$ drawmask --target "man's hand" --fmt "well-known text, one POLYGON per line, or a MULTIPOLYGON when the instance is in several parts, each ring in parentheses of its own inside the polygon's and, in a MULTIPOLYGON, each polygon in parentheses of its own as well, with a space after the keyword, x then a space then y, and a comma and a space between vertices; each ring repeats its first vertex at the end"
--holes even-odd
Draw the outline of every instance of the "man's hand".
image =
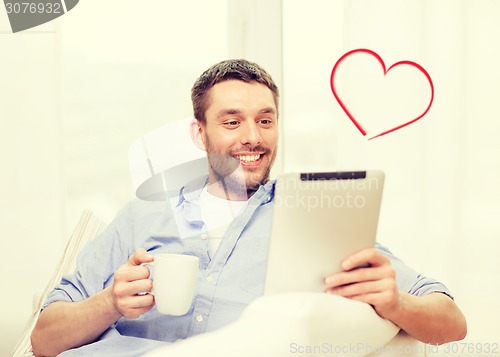
POLYGON ((139 293, 152 291, 152 283, 149 277, 149 268, 140 264, 152 262, 155 258, 147 253, 145 249, 140 248, 130 257, 127 263, 123 265, 115 272, 112 293, 113 303, 117 311, 123 316, 127 318, 136 318, 148 311, 154 306, 154 299, 152 295, 139 293))
POLYGON ((415 296, 398 290, 395 278, 395 272, 387 258, 373 247, 355 253, 342 262, 343 271, 329 276, 325 278, 326 291, 348 298, 368 303, 373 306, 378 315, 393 322, 413 337, 425 343, 432 344, 440 344, 463 339, 468 331, 465 318, 451 298, 442 293, 433 293, 421 296, 415 296))
POLYGON ((129 259, 127 263, 116 271, 113 285, 108 287, 84 300, 76 302, 59 301, 52 304, 42 311, 31 336, 33 351, 36 356, 55 356, 69 349, 85 345, 93 342, 116 321, 123 316, 130 318, 135 318, 151 309, 154 305, 154 298, 150 295, 139 296, 138 293, 150 291, 152 286, 148 268, 140 264, 153 261, 155 259, 143 249, 138 249, 129 259))
POLYGON ((389 259, 384 256, 374 248, 368 248, 353 254, 342 262, 343 271, 339 273, 331 275, 325 278, 326 292, 333 293, 345 297, 367 303, 373 306, 378 315, 389 320, 398 310, 400 297, 395 278, 395 272, 390 263, 389 259))

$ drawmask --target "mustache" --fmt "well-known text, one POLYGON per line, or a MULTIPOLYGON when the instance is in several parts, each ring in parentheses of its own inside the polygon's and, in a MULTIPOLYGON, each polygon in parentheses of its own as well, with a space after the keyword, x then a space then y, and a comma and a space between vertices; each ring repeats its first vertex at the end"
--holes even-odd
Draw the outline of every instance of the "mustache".
POLYGON ((229 155, 231 155, 242 152, 255 153, 266 153, 266 154, 270 153, 271 150, 270 149, 260 145, 253 147, 252 148, 243 146, 243 147, 236 149, 232 149, 229 155))

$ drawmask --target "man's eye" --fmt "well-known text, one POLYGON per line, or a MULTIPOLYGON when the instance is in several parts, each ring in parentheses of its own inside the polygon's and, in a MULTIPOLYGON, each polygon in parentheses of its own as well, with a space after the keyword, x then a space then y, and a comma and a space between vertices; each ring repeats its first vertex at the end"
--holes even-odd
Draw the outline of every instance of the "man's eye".
POLYGON ((226 125, 231 126, 235 126, 239 124, 239 122, 237 121, 230 121, 226 122, 226 125))

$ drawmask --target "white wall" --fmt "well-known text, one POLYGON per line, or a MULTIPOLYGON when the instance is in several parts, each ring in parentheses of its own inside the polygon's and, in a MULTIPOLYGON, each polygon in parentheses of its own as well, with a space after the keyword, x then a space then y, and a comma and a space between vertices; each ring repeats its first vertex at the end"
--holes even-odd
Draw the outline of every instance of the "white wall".
POLYGON ((2 171, 0 190, 2 204, 0 222, 3 231, 4 253, 0 265, 2 287, 0 301, 0 356, 7 356, 12 350, 30 315, 33 296, 43 288, 54 270, 66 241, 84 209, 91 208, 109 222, 123 203, 133 197, 127 154, 129 146, 141 135, 170 121, 174 121, 191 115, 190 89, 197 76, 210 65, 228 57, 227 26, 227 0, 148 1, 147 5, 131 0, 105 1, 81 1, 66 15, 45 25, 12 35, 6 13, 0 9, 0 136, 2 171))
POLYGON ((144 134, 167 123, 191 116, 190 89, 197 76, 209 66, 227 57, 227 0, 219 0, 208 3, 200 0, 180 1, 149 1, 145 12, 137 10, 137 1, 121 0, 118 7, 116 2, 84 1, 62 19, 61 49, 65 150, 67 154, 68 194, 68 226, 72 228, 83 207, 91 207, 107 221, 111 219, 121 205, 132 197, 132 193, 127 155, 128 149, 132 142, 144 134))
POLYGON ((0 262, 1 285, 0 306, 0 355, 5 356, 11 351, 31 312, 33 292, 43 288, 55 268, 56 260, 61 253, 65 217, 64 167, 62 147, 62 124, 59 77, 61 68, 58 61, 59 35, 57 23, 51 23, 36 29, 13 35, 5 11, 0 11, 0 157, 1 165, 0 188, 0 226, 2 230, 2 258, 0 262))

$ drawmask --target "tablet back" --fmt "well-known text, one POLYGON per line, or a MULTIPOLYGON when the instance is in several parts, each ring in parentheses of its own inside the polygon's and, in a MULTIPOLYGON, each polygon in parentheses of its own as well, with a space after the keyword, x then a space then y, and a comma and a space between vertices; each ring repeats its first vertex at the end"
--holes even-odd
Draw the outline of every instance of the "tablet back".
POLYGON ((323 277, 341 270, 340 264, 343 259, 362 248, 374 247, 384 180, 383 171, 369 170, 367 171, 307 173, 290 173, 278 177, 275 189, 272 228, 271 232, 264 294, 268 295, 287 291, 324 291, 323 277))

